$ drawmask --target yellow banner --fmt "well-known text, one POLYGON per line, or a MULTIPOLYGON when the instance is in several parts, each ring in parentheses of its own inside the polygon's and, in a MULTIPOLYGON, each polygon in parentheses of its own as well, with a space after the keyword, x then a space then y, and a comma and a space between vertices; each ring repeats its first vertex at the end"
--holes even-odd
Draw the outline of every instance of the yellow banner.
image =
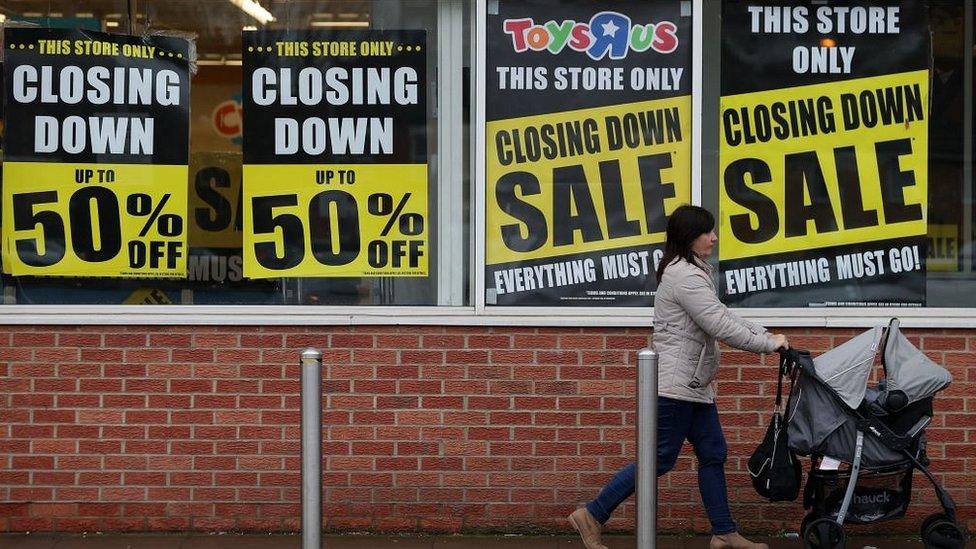
MULTIPOLYGON (((4 213, 2 205, 0 203, 0 271, 4 274, 10 274, 9 264, 9 260, 7 256, 7 246, 3 237, 3 217, 4 213)), ((2 189, 3 183, 3 177, 2 173, 3 169, 3 163, 0 161, 0 189, 2 189)), ((2 141, 4 128, 4 124, 0 120, 0 141, 2 141)), ((2 150, 0 150, 0 158, 2 158, 2 150)))
POLYGON ((664 242, 666 215, 691 200, 691 96, 664 99, 487 122, 487 204, 486 263, 490 265, 664 242))
POLYGON ((342 165, 244 165, 244 275, 251 278, 299 277, 424 276, 428 274, 428 177, 426 164, 346 164, 342 165))
POLYGON ((188 242, 190 247, 217 248, 240 248, 242 244, 242 157, 241 153, 225 152, 203 152, 191 154, 189 167, 190 179, 188 220, 189 224, 188 242))
POLYGON ((931 272, 959 272, 959 227, 955 224, 929 224, 927 234, 928 239, 926 269, 931 272))
POLYGON ((165 292, 157 288, 141 287, 136 290, 127 298, 123 302, 123 304, 161 305, 173 304, 173 302, 165 292))
POLYGON ((137 278, 182 277, 186 275, 186 166, 138 164, 75 164, 28 162, 6 162, 4 166, 3 247, 6 251, 4 265, 14 276, 31 275, 133 277, 137 278))
POLYGON ((929 72, 923 70, 890 75, 721 97, 720 158, 721 259, 726 260, 926 235, 929 72))

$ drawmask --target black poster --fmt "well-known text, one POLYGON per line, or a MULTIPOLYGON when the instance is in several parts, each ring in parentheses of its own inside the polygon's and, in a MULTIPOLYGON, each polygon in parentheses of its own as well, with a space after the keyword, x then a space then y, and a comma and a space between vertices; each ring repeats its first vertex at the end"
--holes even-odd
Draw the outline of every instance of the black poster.
POLYGON ((798 2, 767 4, 733 1, 722 3, 722 65, 720 119, 720 281, 724 302, 754 307, 921 306, 925 303, 925 272, 928 196, 928 132, 931 47, 926 2, 798 2))
POLYGON ((285 276, 344 277, 427 277, 429 261, 428 236, 427 57, 426 31, 420 30, 298 30, 244 33, 243 132, 243 249, 244 275, 249 278, 275 278, 285 276))
POLYGON ((653 304, 656 262, 661 256, 668 213, 691 200, 691 14, 688 1, 501 1, 487 19, 486 162, 486 303, 493 305, 644 306, 653 304))
POLYGON ((3 94, 5 119, 2 252, 5 273, 42 276, 181 277, 186 274, 186 220, 190 93, 189 42, 180 38, 109 34, 78 29, 8 28, 4 30, 3 94))

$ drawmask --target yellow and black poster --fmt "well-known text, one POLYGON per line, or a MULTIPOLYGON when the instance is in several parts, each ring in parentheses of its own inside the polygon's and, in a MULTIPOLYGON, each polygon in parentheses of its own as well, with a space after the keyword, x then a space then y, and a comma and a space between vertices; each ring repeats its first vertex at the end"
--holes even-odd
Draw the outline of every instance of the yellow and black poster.
POLYGON ((189 212, 190 220, 188 238, 190 247, 240 249, 242 246, 243 209, 242 168, 242 158, 240 152, 197 152, 190 155, 189 204, 189 212))
POLYGON ((218 285, 244 282, 243 273, 242 244, 243 213, 242 162, 241 154, 236 152, 199 152, 191 155, 190 160, 189 200, 188 269, 187 279, 191 282, 218 285))
POLYGON ((189 190, 187 280, 186 288, 192 290, 193 304, 257 304, 276 303, 280 293, 280 279, 245 279, 243 269, 243 215, 242 154, 238 152, 201 152, 190 155, 189 190))
POLYGON ((661 257, 668 214, 691 199, 691 15, 688 2, 501 0, 489 15, 486 108, 486 303, 494 305, 645 306, 653 303, 656 261, 661 257))
POLYGON ((931 49, 925 2, 859 2, 809 2, 768 4, 735 1, 723 2, 720 125, 720 277, 725 302, 758 307, 813 306, 924 306, 925 289, 928 189, 928 131, 931 49))
POLYGON ((928 272, 960 272, 959 236, 960 228, 957 224, 942 224, 928 223, 928 233, 926 265, 928 272))
POLYGON ((421 30, 351 30, 244 32, 244 144, 244 275, 249 278, 270 278, 287 276, 354 277, 361 276, 410 277, 428 275, 428 212, 426 32, 421 30))
POLYGON ((148 278, 185 276, 186 268, 187 169, 189 112, 188 40, 154 36, 135 37, 71 29, 6 28, 4 32, 4 87, 5 119, 2 247, 4 251, 4 271, 16 276, 98 276, 148 278))

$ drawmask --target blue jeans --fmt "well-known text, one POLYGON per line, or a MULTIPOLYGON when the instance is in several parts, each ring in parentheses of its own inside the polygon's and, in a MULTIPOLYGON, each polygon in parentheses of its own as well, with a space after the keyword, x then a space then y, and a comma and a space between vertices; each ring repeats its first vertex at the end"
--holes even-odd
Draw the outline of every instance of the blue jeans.
MULTIPOLYGON (((720 423, 716 405, 688 402, 659 396, 658 403, 657 477, 665 474, 673 468, 685 440, 689 440, 694 450, 699 463, 698 471, 699 489, 714 535, 722 535, 737 531, 737 527, 732 518, 728 503, 724 465, 727 458, 727 446, 720 423)), ((632 463, 619 470, 594 500, 585 505, 589 512, 601 523, 606 523, 614 509, 635 492, 636 464, 632 463)))

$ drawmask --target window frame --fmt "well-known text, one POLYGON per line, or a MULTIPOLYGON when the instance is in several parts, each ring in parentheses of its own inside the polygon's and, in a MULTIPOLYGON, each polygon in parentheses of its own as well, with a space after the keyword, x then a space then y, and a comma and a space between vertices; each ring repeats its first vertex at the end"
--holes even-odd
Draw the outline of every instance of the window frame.
MULTIPOLYGON (((447 42, 462 37, 463 9, 469 9, 471 55, 470 180, 471 187, 469 279, 465 280, 456 267, 463 258, 464 231, 451 230, 462 218, 463 164, 460 143, 463 130, 460 91, 464 87, 459 72, 438 69, 437 88, 439 155, 433 162, 439 174, 438 206, 439 252, 450 250, 447 255, 438 258, 438 306, 401 306, 221 305, 39 305, 12 304, 0 306, 0 322, 10 325, 236 325, 248 326, 315 325, 426 325, 449 326, 599 327, 650 327, 654 310, 649 307, 515 307, 486 306, 484 292, 485 244, 485 83, 487 10, 497 0, 452 0, 439 3, 438 34, 447 42), (465 282, 470 283, 472 305, 460 306, 465 282)), ((976 308, 864 308, 735 308, 738 315, 771 327, 818 328, 855 328, 875 326, 897 316, 905 328, 976 328, 976 308)), ((692 125, 692 203, 702 203, 702 64, 704 0, 686 0, 692 3, 693 30, 692 75, 693 118, 692 125)), ((973 98, 972 93, 966 94, 967 128, 964 155, 964 186, 972 187, 973 98)), ((450 52, 438 52, 439 62, 464 65, 459 47, 450 52)), ((966 43, 973 43, 973 6, 968 3, 965 27, 966 43)), ((972 82, 973 59, 966 57, 966 83, 972 82)))

